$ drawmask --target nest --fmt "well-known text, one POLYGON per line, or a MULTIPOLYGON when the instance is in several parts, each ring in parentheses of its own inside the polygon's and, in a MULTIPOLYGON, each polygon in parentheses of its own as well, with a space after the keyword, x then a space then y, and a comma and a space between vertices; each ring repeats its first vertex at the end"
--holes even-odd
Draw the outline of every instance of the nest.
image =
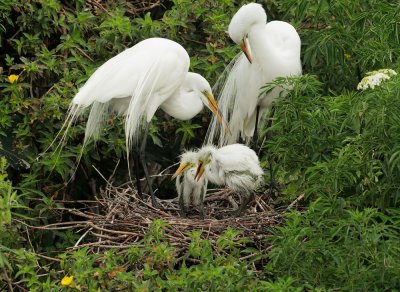
POLYGON ((263 251, 270 249, 264 239, 269 236, 268 227, 280 224, 282 220, 282 214, 289 208, 293 207, 300 197, 287 208, 278 210, 273 208, 270 197, 268 193, 257 194, 243 216, 234 218, 232 214, 240 203, 240 196, 232 193, 228 189, 210 191, 205 200, 205 211, 206 217, 203 221, 195 209, 186 218, 182 218, 179 214, 177 199, 169 200, 158 200, 162 208, 153 208, 148 197, 144 200, 139 199, 136 189, 132 187, 116 187, 109 184, 98 196, 95 201, 73 201, 74 205, 81 204, 83 208, 63 209, 83 220, 59 223, 65 228, 72 228, 83 234, 71 249, 86 247, 91 251, 97 252, 101 249, 115 248, 119 249, 128 248, 137 243, 144 237, 154 219, 161 219, 166 223, 165 232, 166 239, 174 246, 183 250, 187 248, 191 240, 188 233, 193 230, 203 230, 202 236, 215 244, 216 240, 228 227, 241 230, 241 237, 249 238, 258 250, 263 251))

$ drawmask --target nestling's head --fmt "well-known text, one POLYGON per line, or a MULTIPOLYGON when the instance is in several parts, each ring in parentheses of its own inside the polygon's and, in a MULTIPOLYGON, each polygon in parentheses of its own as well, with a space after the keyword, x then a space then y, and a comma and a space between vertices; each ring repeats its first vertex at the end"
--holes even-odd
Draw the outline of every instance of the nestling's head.
POLYGON ((197 168, 197 166, 198 156, 196 152, 190 151, 185 151, 180 157, 180 165, 174 174, 171 179, 173 179, 175 178, 186 171, 192 168, 197 168))
POLYGON ((197 168, 195 179, 198 181, 202 176, 204 172, 207 165, 211 162, 212 156, 216 149, 214 146, 208 145, 210 146, 205 146, 198 151, 197 154, 198 163, 197 168))

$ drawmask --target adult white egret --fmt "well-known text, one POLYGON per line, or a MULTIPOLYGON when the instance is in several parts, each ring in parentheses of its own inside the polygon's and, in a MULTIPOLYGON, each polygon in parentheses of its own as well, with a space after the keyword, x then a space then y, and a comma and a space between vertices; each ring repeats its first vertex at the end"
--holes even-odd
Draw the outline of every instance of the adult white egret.
POLYGON ((258 157, 254 151, 248 147, 242 144, 231 144, 218 149, 213 146, 205 146, 197 152, 198 166, 195 177, 198 182, 200 180, 204 172, 208 180, 216 185, 227 186, 233 191, 241 194, 245 194, 242 203, 238 209, 236 215, 238 216, 242 214, 248 204, 254 197, 255 190, 259 187, 263 180, 263 171, 260 166, 258 157))
MULTIPOLYGON (((139 155, 145 175, 148 181, 148 173, 144 157, 148 126, 157 109, 160 108, 173 117, 182 120, 191 119, 201 111, 204 103, 216 116, 218 120, 228 129, 219 110, 218 105, 213 96, 209 83, 201 75, 188 72, 190 60, 186 50, 180 45, 174 41, 162 38, 150 38, 140 42, 110 59, 98 68, 80 89, 71 102, 66 121, 63 126, 67 131, 73 121, 82 113, 82 109, 91 106, 91 110, 88 119, 85 132, 84 147, 90 137, 96 137, 110 112, 125 116, 125 129, 127 154, 131 148, 133 142, 138 147, 138 136, 140 129, 144 127, 144 133, 139 155)), ((152 188, 149 183, 149 191, 151 195, 153 205, 157 205, 152 188)), ((136 177, 139 194, 141 194, 139 179, 136 167, 136 177)), ((138 156, 134 164, 138 167, 138 156)))
POLYGON ((239 44, 244 53, 234 59, 217 82, 214 91, 220 91, 218 102, 222 113, 227 119, 233 134, 229 136, 220 130, 215 118, 209 125, 207 144, 212 144, 220 132, 218 143, 220 146, 237 142, 240 137, 248 142, 250 138, 257 135, 257 124, 262 113, 271 108, 273 100, 282 92, 283 88, 276 88, 265 96, 259 97, 261 87, 279 77, 301 74, 300 48, 301 44, 300 38, 294 27, 287 22, 279 21, 273 21, 266 23, 267 17, 264 8, 259 4, 251 3, 241 7, 233 17, 229 25, 228 31, 231 38, 235 43, 239 44))
POLYGON ((198 153, 191 151, 185 151, 181 156, 180 161, 180 165, 172 177, 172 179, 176 178, 176 188, 178 193, 179 199, 179 204, 181 211, 182 217, 186 217, 187 212, 189 208, 190 204, 192 204, 199 209, 201 217, 204 219, 204 199, 206 194, 208 181, 206 176, 202 176, 199 180, 195 180, 198 163, 198 153))

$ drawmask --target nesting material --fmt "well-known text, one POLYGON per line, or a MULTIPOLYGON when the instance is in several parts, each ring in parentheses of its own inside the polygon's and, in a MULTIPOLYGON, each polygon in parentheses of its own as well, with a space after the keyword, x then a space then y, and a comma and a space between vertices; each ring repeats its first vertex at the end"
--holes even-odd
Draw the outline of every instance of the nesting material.
POLYGON ((62 208, 76 216, 77 221, 60 223, 64 228, 68 226, 76 230, 81 236, 72 249, 87 247, 94 252, 100 249, 117 248, 128 248, 138 243, 144 236, 153 220, 162 219, 167 225, 165 229, 165 237, 173 246, 184 249, 190 244, 189 232, 193 230, 203 230, 203 238, 209 239, 213 245, 216 240, 228 227, 242 230, 241 236, 252 239, 256 248, 261 251, 269 248, 267 243, 264 239, 270 235, 270 228, 282 222, 282 215, 286 209, 275 210, 272 206, 268 193, 258 194, 243 216, 236 218, 232 214, 240 203, 240 196, 232 193, 228 190, 210 190, 205 200, 205 220, 201 220, 199 214, 195 209, 190 211, 187 218, 180 217, 177 199, 169 200, 159 200, 162 210, 153 208, 149 197, 142 201, 138 198, 136 189, 129 187, 117 187, 108 185, 94 201, 85 201, 71 202, 75 207, 79 204, 83 208, 62 208))

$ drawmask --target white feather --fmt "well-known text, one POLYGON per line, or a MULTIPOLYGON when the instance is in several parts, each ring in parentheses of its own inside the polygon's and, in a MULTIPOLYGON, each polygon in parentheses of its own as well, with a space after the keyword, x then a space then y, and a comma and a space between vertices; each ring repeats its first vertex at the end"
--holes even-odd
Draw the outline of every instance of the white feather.
POLYGON ((254 151, 248 147, 242 144, 231 144, 218 149, 213 146, 205 146, 198 151, 198 159, 206 163, 208 161, 205 173, 209 181, 218 185, 225 185, 236 192, 253 192, 258 188, 262 181, 263 171, 260 166, 258 157, 254 151))
POLYGON ((205 91, 212 92, 208 81, 198 74, 188 72, 190 60, 186 50, 176 42, 161 38, 151 38, 140 42, 131 48, 124 51, 109 60, 99 67, 79 90, 73 99, 69 108, 66 119, 59 133, 49 147, 50 148, 61 132, 64 130, 61 140, 57 148, 63 143, 70 126, 83 113, 85 108, 92 106, 87 123, 85 134, 84 147, 91 137, 97 138, 108 115, 112 112, 125 117, 125 129, 127 150, 131 149, 132 142, 138 138, 139 131, 143 123, 149 123, 159 107, 165 109, 167 113, 176 118, 185 120, 192 118, 202 110, 204 104, 209 105, 203 93, 205 91))
POLYGON ((253 58, 252 64, 247 60, 244 54, 240 52, 240 57, 234 59, 234 64, 228 67, 228 72, 224 73, 218 81, 214 90, 218 95, 218 102, 222 113, 227 119, 232 135, 228 135, 219 129, 218 121, 213 117, 209 127, 205 144, 212 144, 216 139, 219 146, 235 143, 241 138, 248 142, 254 134, 256 118, 256 108, 260 105, 260 113, 259 117, 269 109, 275 99, 279 96, 283 89, 276 88, 266 96, 259 97, 261 87, 279 77, 301 74, 300 48, 301 44, 299 36, 294 28, 288 23, 281 21, 272 21, 266 24, 266 13, 260 4, 251 3, 240 8, 233 17, 229 26, 229 33, 232 39, 237 43, 241 42, 244 38, 248 38, 249 50, 253 58))
POLYGON ((188 208, 192 204, 197 207, 200 206, 204 199, 207 189, 207 185, 208 181, 206 177, 202 176, 199 181, 196 181, 195 178, 197 167, 197 153, 191 151, 187 151, 181 155, 180 163, 189 163, 188 168, 181 174, 177 177, 176 182, 176 188, 178 193, 178 197, 182 197, 185 207, 188 208))

